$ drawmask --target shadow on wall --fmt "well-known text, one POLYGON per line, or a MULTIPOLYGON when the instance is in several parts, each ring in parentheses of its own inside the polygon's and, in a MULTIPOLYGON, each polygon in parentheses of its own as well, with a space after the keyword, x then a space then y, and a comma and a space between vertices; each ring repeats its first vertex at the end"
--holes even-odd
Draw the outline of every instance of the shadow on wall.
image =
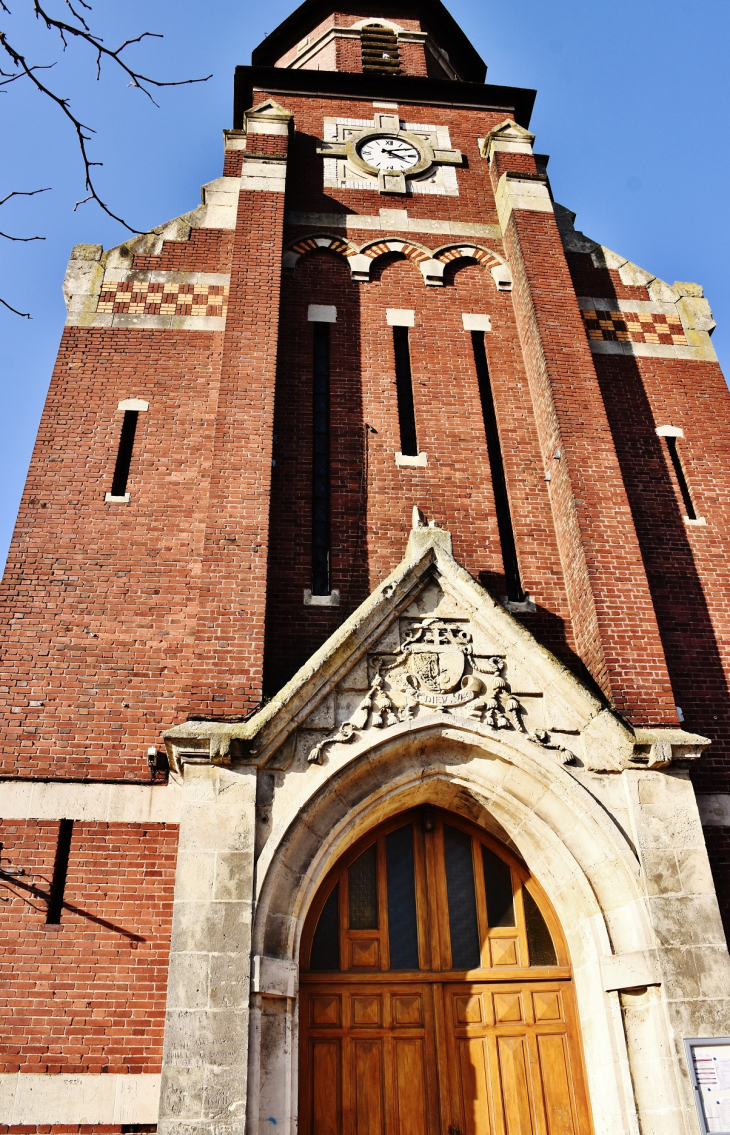
POLYGON ((360 296, 345 259, 327 251, 317 251, 302 259, 293 276, 283 280, 275 403, 269 561, 264 672, 264 696, 275 694, 369 594, 369 572, 366 536, 368 436, 363 416, 360 339, 360 296), (339 606, 304 605, 304 590, 314 588, 312 570, 314 434, 314 349, 316 324, 307 319, 310 304, 336 307, 336 322, 329 324, 329 391, 330 583, 333 592, 339 592, 339 606))
MULTIPOLYGON (((513 617, 543 646, 550 651, 604 704, 608 704, 605 693, 597 683, 581 658, 575 651, 568 640, 564 618, 537 603, 532 611, 509 610, 513 617)), ((505 575, 501 573, 481 571, 478 576, 478 582, 497 600, 504 603, 507 587, 505 575)))
MULTIPOLYGON (((676 704, 681 708, 684 728, 711 738, 713 743, 692 774, 695 787, 701 791, 704 782, 713 791, 730 790, 730 769, 727 764, 730 718, 727 682, 702 582, 698 573, 679 492, 665 439, 656 435, 656 428, 666 423, 655 419, 637 360, 627 356, 594 355, 597 374, 638 538, 665 653, 676 704)), ((687 445, 680 438, 679 446, 691 492, 692 473, 687 445)), ((663 373, 686 364, 661 359, 663 373)), ((684 387, 681 395, 689 401, 693 395, 684 387)), ((600 295, 613 289, 602 284, 600 295)), ((702 513, 701 503, 695 499, 698 513, 702 513)), ((610 279, 608 272, 601 273, 604 280, 610 279)), ((606 294, 607 307, 612 298, 606 294)))
POLYGON ((322 144, 320 138, 297 130, 293 137, 290 161, 291 167, 297 170, 297 181, 287 185, 287 210, 334 214, 344 214, 353 213, 357 210, 349 207, 342 202, 328 195, 323 187, 321 158, 317 154, 317 148, 322 144))

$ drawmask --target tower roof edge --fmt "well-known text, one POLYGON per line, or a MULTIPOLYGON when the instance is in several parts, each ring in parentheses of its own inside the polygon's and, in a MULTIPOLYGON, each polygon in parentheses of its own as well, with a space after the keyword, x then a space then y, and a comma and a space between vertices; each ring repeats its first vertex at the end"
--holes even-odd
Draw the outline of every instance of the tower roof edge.
POLYGON ((406 104, 466 107, 514 114, 516 123, 528 128, 536 96, 535 89, 509 87, 472 82, 455 82, 410 76, 369 75, 350 72, 297 70, 267 66, 237 66, 235 74, 234 99, 234 128, 242 127, 244 111, 258 98, 257 91, 264 91, 273 95, 299 94, 370 99, 387 98, 406 104))

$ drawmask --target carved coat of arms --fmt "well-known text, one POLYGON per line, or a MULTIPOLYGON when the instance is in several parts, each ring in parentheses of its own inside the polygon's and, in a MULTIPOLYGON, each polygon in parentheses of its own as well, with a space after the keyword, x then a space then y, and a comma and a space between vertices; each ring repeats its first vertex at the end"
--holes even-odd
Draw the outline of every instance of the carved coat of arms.
POLYGON ((497 730, 510 729, 516 730, 543 747, 559 750, 566 764, 574 755, 552 740, 545 730, 527 731, 522 719, 524 708, 512 693, 504 676, 505 660, 499 656, 475 657, 471 632, 437 617, 430 617, 413 623, 407 628, 398 651, 391 655, 383 654, 370 656, 370 670, 374 674, 369 690, 349 719, 336 732, 314 746, 309 755, 310 762, 321 762, 325 748, 331 744, 350 741, 365 729, 386 727, 412 718, 419 706, 432 711, 449 713, 456 710, 497 730))

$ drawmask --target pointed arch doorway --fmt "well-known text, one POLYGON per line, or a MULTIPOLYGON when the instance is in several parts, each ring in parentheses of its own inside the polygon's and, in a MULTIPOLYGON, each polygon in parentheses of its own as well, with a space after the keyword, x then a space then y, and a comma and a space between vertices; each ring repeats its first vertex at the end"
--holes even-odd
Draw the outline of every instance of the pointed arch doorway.
POLYGON ((302 1135, 589 1135, 591 1130, 569 958, 558 920, 537 883, 508 849, 479 828, 444 810, 424 807, 405 812, 372 830, 340 859, 319 889, 305 922, 301 953, 299 1130, 302 1135))

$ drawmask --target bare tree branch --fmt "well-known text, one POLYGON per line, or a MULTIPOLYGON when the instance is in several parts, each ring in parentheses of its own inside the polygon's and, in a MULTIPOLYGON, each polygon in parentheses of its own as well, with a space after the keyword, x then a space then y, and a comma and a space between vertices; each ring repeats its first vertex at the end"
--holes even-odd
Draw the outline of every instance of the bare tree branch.
POLYGON ((21 237, 6 233, 0 229, 0 237, 17 242, 28 242, 38 240, 45 240, 45 236, 36 235, 29 237, 21 237))
MULTIPOLYGON (((211 75, 198 79, 191 79, 172 81, 160 81, 144 75, 130 67, 121 57, 121 53, 129 46, 146 38, 163 38, 160 33, 144 32, 138 36, 124 41, 116 50, 105 47, 102 38, 91 33, 82 17, 76 13, 68 0, 67 4, 75 17, 83 26, 78 28, 59 19, 48 15, 41 5, 39 0, 33 0, 34 11, 37 18, 44 22, 48 30, 55 28, 63 38, 64 34, 68 34, 90 45, 97 52, 97 80, 99 77, 102 58, 113 60, 129 77, 132 85, 142 90, 154 101, 150 92, 145 89, 144 84, 159 87, 178 86, 207 81, 211 75)), ((90 10, 89 5, 83 5, 90 10)))
MULTIPOLYGON (((95 56, 96 80, 100 80, 102 63, 106 61, 116 65, 129 80, 127 85, 141 91, 157 107, 151 88, 174 87, 207 81, 211 75, 202 78, 166 81, 155 79, 138 71, 121 56, 127 48, 148 38, 163 38, 160 34, 146 31, 123 42, 116 48, 108 48, 101 37, 92 31, 81 9, 88 13, 92 11, 91 4, 83 0, 63 0, 72 22, 50 14, 43 5, 46 0, 31 0, 33 13, 49 32, 55 31, 59 36, 64 53, 72 41, 90 47, 95 56)), ((59 94, 40 78, 37 72, 54 68, 54 63, 44 65, 31 62, 21 48, 13 46, 8 40, 6 32, 0 30, 0 48, 11 61, 12 70, 0 70, 0 89, 26 78, 39 93, 54 103, 73 127, 83 163, 85 187, 88 195, 75 203, 74 211, 82 204, 93 200, 112 219, 118 222, 131 233, 140 234, 146 231, 138 229, 116 214, 99 194, 92 173, 93 168, 103 166, 102 162, 92 160, 87 147, 95 131, 72 112, 69 99, 59 94)), ((38 236, 23 238, 0 232, 0 238, 26 242, 45 238, 38 236)), ((29 192, 14 191, 1 201, 0 206, 14 196, 25 195, 30 196, 47 190, 38 190, 29 192)), ((28 317, 0 298, 2 305, 19 315, 28 317)), ((12 15, 5 0, 0 0, 0 11, 12 15)))
POLYGON ((33 196, 39 193, 50 191, 50 186, 42 189, 38 189, 33 191, 12 191, 9 193, 4 198, 0 199, 0 206, 3 205, 12 198, 18 196, 33 196))
POLYGON ((1 297, 0 298, 0 304, 1 304, 15 314, 23 318, 31 319, 31 315, 28 313, 23 313, 16 309, 1 297))
MULTIPOLYGON (((5 204, 14 197, 23 196, 33 196, 39 193, 50 191, 46 188, 32 191, 12 191, 0 200, 0 206, 5 204)), ((28 242, 38 240, 45 240, 46 238, 42 236, 20 237, 0 231, 0 237, 13 241, 20 242, 28 242)), ((19 316, 30 319, 31 317, 29 313, 22 313, 0 297, 0 303, 10 311, 19 316)))
MULTIPOLYGON (((162 39, 158 32, 144 32, 120 44, 118 48, 107 48, 101 37, 92 33, 84 18, 76 9, 72 0, 66 0, 66 6, 80 26, 76 26, 49 14, 41 5, 40 0, 33 0, 33 9, 36 19, 40 19, 48 31, 57 30, 65 51, 67 47, 66 35, 85 44, 95 52, 98 80, 101 75, 101 64, 104 59, 114 62, 129 79, 129 85, 144 93, 157 108, 149 87, 184 86, 193 83, 207 83, 210 75, 201 78, 159 79, 138 72, 121 57, 121 52, 144 39, 162 39)), ((37 90, 57 106, 73 126, 84 166, 84 183, 90 194, 74 204, 74 209, 88 201, 95 201, 108 217, 122 225, 131 233, 144 233, 145 229, 136 228, 110 209, 109 205, 102 200, 92 177, 92 167, 104 165, 99 161, 92 161, 86 147, 95 131, 76 116, 70 107, 69 100, 53 91, 35 73, 52 65, 31 64, 19 49, 12 47, 5 32, 0 32, 0 46, 10 59, 16 72, 0 72, 0 86, 15 82, 19 78, 28 78, 37 90)), ((88 11, 92 10, 85 0, 77 0, 88 11)), ((2 11, 9 11, 4 0, 0 0, 2 11)))

